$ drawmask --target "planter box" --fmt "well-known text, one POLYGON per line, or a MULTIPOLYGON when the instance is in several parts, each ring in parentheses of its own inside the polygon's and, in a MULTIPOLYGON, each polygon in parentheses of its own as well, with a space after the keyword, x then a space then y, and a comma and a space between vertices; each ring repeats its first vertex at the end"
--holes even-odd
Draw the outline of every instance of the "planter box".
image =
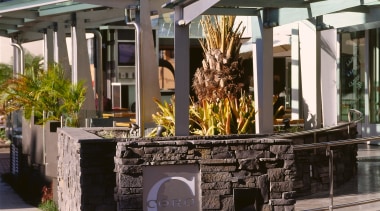
MULTIPOLYGON (((293 210, 297 195, 303 195, 328 189, 328 164, 325 149, 294 151, 292 146, 299 144, 347 139, 356 137, 355 126, 347 134, 347 127, 317 135, 314 141, 314 134, 295 136, 288 139, 282 139, 269 135, 243 135, 200 137, 196 136, 182 137, 124 139, 120 138, 104 139, 96 135, 96 131, 110 130, 115 134, 121 128, 63 128, 58 130, 58 203, 61 210, 116 210, 120 211, 151 210, 164 207, 170 210, 236 210, 240 209, 273 210, 293 210), (246 194, 252 197, 245 198, 246 194)), ((342 185, 356 174, 356 145, 334 147, 335 173, 336 177, 333 184, 342 185)))

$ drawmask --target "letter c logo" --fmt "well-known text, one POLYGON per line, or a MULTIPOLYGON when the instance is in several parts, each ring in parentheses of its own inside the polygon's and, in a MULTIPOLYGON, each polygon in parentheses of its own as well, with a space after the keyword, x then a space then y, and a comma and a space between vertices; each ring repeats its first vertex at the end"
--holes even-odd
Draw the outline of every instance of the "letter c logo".
POLYGON ((157 211, 157 206, 155 207, 151 207, 150 201, 156 201, 157 199, 158 192, 161 185, 170 180, 178 180, 186 184, 190 189, 193 195, 195 196, 195 177, 191 177, 193 178, 190 180, 185 179, 187 178, 181 177, 165 177, 154 184, 152 188, 150 190, 147 197, 147 201, 148 211, 157 211))

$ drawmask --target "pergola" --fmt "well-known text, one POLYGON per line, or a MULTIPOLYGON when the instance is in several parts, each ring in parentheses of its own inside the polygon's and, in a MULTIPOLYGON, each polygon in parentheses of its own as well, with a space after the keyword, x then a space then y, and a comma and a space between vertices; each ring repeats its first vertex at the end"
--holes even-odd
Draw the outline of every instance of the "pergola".
MULTIPOLYGON (((252 45, 255 92, 255 101, 258 112, 256 118, 256 132, 261 133, 272 132, 272 118, 268 118, 268 114, 272 114, 272 97, 264 96, 272 96, 273 60, 273 27, 284 25, 300 21, 306 21, 306 27, 301 29, 309 33, 308 28, 313 27, 315 34, 308 38, 314 45, 310 49, 316 53, 306 56, 298 46, 292 46, 292 60, 299 62, 301 67, 306 65, 299 61, 299 55, 305 55, 302 61, 307 61, 309 65, 313 66, 309 72, 303 72, 313 78, 313 90, 303 97, 313 99, 309 106, 317 120, 313 127, 318 127, 321 117, 320 106, 336 107, 336 101, 332 100, 321 100, 321 92, 325 94, 319 81, 323 81, 331 76, 321 76, 321 70, 327 67, 336 68, 336 52, 332 50, 337 43, 321 43, 321 40, 333 40, 338 32, 346 32, 376 28, 380 27, 380 2, 376 0, 229 0, 144 0, 136 1, 128 0, 124 1, 116 0, 77 0, 73 1, 61 0, 10 0, 0 2, 0 36, 10 37, 17 43, 23 43, 44 38, 46 51, 45 56, 45 61, 58 61, 67 65, 67 52, 58 46, 64 46, 63 39, 67 34, 75 35, 77 42, 73 45, 75 53, 73 55, 72 78, 88 78, 88 62, 82 59, 78 60, 78 55, 86 54, 86 49, 83 43, 86 30, 95 30, 105 24, 125 19, 125 9, 131 5, 139 5, 141 18, 141 28, 146 31, 150 30, 150 15, 174 11, 175 43, 176 75, 175 80, 176 112, 176 136, 188 135, 188 100, 190 84, 189 74, 189 23, 201 15, 228 15, 247 16, 251 17, 250 27, 252 36, 250 41, 252 45), (332 60, 321 62, 321 56, 325 55, 332 60), (323 101, 322 105, 312 103, 323 101), (331 48, 326 50, 323 46, 331 48)), ((155 86, 150 86, 141 93, 145 102, 143 110, 146 115, 143 119, 149 119, 154 105, 148 104, 152 96, 156 96, 155 86)), ((140 63, 145 64, 149 63, 149 55, 153 55, 151 43, 146 43, 141 46, 142 55, 140 63)), ((152 80, 145 73, 158 64, 141 66, 141 71, 143 76, 142 81, 148 82, 152 80)), ((148 33, 144 33, 142 39, 148 40, 148 33)), ((302 37, 295 36, 298 40, 302 44, 302 37)))

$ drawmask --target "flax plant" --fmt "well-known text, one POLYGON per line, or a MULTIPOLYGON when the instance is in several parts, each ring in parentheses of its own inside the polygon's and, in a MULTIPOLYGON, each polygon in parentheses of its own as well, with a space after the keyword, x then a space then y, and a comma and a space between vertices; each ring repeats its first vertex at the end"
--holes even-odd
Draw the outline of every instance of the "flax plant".
MULTIPOLYGON (((226 98, 216 102, 212 102, 204 100, 197 103, 192 100, 189 110, 189 130, 192 135, 207 136, 218 135, 245 134, 254 133, 255 129, 255 116, 256 112, 254 108, 254 103, 251 96, 242 95, 239 99, 233 98, 226 98)), ((158 99, 154 100, 160 109, 160 111, 153 115, 153 120, 159 127, 156 128, 148 135, 152 137, 157 136, 158 128, 165 128, 163 132, 160 136, 173 136, 175 129, 175 121, 174 110, 175 106, 173 97, 170 104, 166 102, 162 103, 158 99)))

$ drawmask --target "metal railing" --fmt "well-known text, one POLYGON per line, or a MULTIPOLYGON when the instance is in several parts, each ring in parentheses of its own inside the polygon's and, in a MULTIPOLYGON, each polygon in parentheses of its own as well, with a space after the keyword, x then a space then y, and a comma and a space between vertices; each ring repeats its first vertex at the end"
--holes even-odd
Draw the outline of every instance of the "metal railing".
POLYGON ((350 109, 348 115, 348 122, 340 123, 338 125, 321 128, 308 130, 300 131, 299 132, 285 133, 277 134, 271 137, 282 138, 288 138, 306 135, 314 134, 314 142, 316 142, 316 136, 318 133, 332 131, 346 127, 347 127, 348 132, 350 132, 350 126, 356 124, 361 121, 363 120, 363 116, 361 112, 355 109, 350 109), (356 117, 356 118, 352 120, 352 117, 356 117))
POLYGON ((329 188, 329 192, 330 204, 328 208, 327 207, 323 208, 312 209, 313 211, 322 210, 332 210, 335 208, 341 208, 359 205, 362 204, 366 204, 375 202, 380 201, 380 198, 370 199, 372 200, 359 201, 351 203, 336 205, 333 204, 334 181, 333 180, 334 176, 333 169, 333 162, 334 162, 333 158, 334 150, 331 149, 331 147, 338 146, 346 145, 355 144, 361 143, 369 141, 380 140, 380 136, 373 136, 369 137, 351 139, 334 141, 309 144, 295 145, 293 149, 296 151, 306 150, 320 148, 326 148, 326 154, 329 158, 329 181, 330 183, 329 188))
POLYGON ((349 132, 351 124, 355 124, 361 121, 363 117, 362 113, 359 110, 351 109, 348 115, 349 122, 340 124, 336 126, 329 127, 299 132, 283 134, 276 135, 275 137, 286 138, 314 134, 314 143, 308 144, 294 145, 293 148, 295 151, 310 150, 310 149, 325 148, 326 150, 326 154, 329 158, 329 190, 330 206, 326 207, 311 209, 308 211, 330 210, 348 207, 371 203, 380 201, 380 198, 375 198, 370 200, 366 200, 349 203, 337 205, 334 205, 334 178, 333 166, 334 158, 333 160, 334 151, 330 148, 337 146, 349 145, 353 144, 357 144, 370 141, 380 140, 380 136, 375 136, 360 138, 341 140, 325 142, 316 143, 316 137, 317 133, 326 132, 335 130, 340 129, 344 127, 348 127, 349 132), (355 120, 351 120, 351 114, 357 115, 357 118, 355 120))

